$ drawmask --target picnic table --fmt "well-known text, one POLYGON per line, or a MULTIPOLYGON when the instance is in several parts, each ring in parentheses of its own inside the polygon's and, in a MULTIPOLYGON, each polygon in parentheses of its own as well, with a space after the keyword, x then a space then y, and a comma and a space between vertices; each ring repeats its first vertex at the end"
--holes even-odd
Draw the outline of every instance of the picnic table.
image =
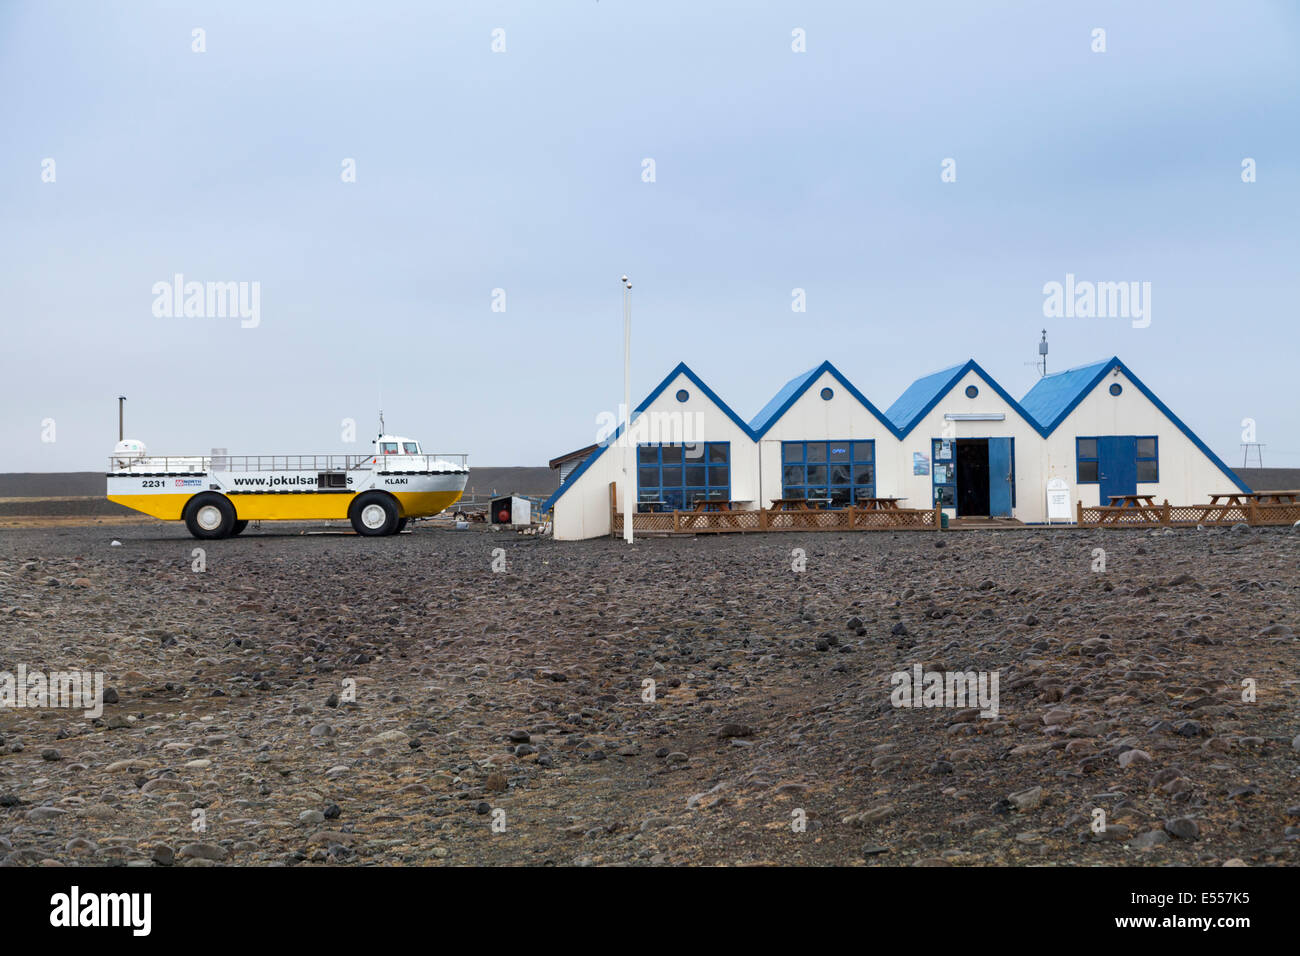
POLYGON ((1153 494, 1123 494, 1121 495, 1109 495, 1110 507, 1127 508, 1140 508, 1155 507, 1153 494))
POLYGON ((735 507, 743 505, 743 501, 731 501, 719 498, 698 498, 694 500, 692 509, 684 514, 680 520, 683 528, 706 528, 710 525, 701 518, 695 517, 711 512, 723 515, 717 519, 719 527, 738 527, 739 517, 735 512, 742 509, 735 507))
POLYGON ((1156 505, 1152 494, 1124 494, 1108 496, 1111 504, 1100 509, 1099 523, 1118 523, 1123 516, 1136 512, 1148 520, 1159 521, 1163 510, 1156 505))
POLYGON ((1225 506, 1246 507, 1248 502, 1252 501, 1257 504, 1296 504, 1300 499, 1300 491, 1290 490, 1273 490, 1271 491, 1245 492, 1234 492, 1215 494, 1210 495, 1212 505, 1219 505, 1222 498, 1225 506))
POLYGON ((827 498, 774 498, 769 511, 823 510, 822 506, 829 504, 831 499, 827 498))
POLYGON ((1248 510, 1253 504, 1264 505, 1292 505, 1300 501, 1300 491, 1288 490, 1269 490, 1271 491, 1247 492, 1237 491, 1210 495, 1211 505, 1205 514, 1205 520, 1225 520, 1230 509, 1239 509, 1239 513, 1236 517, 1240 520, 1247 520, 1248 510))
POLYGON ((723 511, 728 512, 733 510, 733 506, 743 503, 738 501, 730 501, 718 498, 696 498, 693 503, 693 508, 691 509, 693 513, 702 513, 708 511, 723 511))
POLYGON ((864 497, 856 498, 853 506, 865 510, 899 510, 898 501, 908 500, 904 497, 864 497))

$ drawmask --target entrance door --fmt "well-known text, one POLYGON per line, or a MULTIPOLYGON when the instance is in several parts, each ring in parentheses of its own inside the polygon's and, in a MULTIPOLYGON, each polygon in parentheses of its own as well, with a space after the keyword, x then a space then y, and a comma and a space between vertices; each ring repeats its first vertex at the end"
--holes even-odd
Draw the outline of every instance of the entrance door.
POLYGON ((1136 458, 1136 436, 1104 436, 1098 438, 1098 468, 1100 505, 1109 505, 1109 496, 1135 494, 1137 481, 1136 458))
POLYGON ((1012 512, 1012 484, 1014 478, 1012 456, 1012 438, 989 438, 988 442, 989 496, 989 516, 1011 517, 1012 512))
POLYGON ((957 439, 954 444, 955 452, 956 499, 958 517, 989 515, 990 483, 988 439, 957 439))

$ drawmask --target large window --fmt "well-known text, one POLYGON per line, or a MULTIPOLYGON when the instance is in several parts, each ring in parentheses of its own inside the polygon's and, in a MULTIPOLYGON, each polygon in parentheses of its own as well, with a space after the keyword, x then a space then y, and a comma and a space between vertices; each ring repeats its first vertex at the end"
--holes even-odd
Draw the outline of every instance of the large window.
POLYGON ((874 441, 782 442, 782 496, 786 498, 811 499, 828 499, 833 507, 847 506, 860 498, 875 496, 874 441))
MULTIPOLYGON (((1076 443, 1077 483, 1099 483, 1101 471, 1101 444, 1103 440, 1095 437, 1078 437, 1076 443)), ((1136 483, 1158 483, 1158 439, 1153 436, 1138 436, 1133 439, 1135 461, 1136 483)), ((1112 449, 1107 455, 1116 454, 1112 449)))
POLYGON ((730 500, 729 442, 702 442, 690 444, 641 444, 637 450, 638 507, 640 511, 688 510, 699 499, 730 500))

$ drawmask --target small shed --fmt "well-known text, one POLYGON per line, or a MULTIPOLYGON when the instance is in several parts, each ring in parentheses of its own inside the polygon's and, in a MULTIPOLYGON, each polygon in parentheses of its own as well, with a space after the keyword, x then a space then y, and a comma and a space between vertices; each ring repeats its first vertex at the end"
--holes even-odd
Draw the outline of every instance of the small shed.
POLYGON ((492 524, 503 525, 529 525, 531 521, 532 502, 526 497, 516 494, 492 498, 489 509, 489 519, 492 524))
POLYGON ((559 481, 562 486, 570 475, 579 465, 593 454, 598 448, 598 444, 593 444, 558 457, 549 461, 549 468, 559 470, 559 481))

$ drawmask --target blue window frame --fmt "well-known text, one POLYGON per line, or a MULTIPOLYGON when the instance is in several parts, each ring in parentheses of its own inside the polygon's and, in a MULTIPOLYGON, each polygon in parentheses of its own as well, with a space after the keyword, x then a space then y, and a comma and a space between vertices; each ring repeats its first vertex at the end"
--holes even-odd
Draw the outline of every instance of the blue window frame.
MULTIPOLYGON (((1099 437, 1094 436, 1076 438, 1076 483, 1100 483, 1099 437)), ((1159 482, 1158 453, 1158 438, 1154 436, 1135 436, 1136 482, 1141 483, 1155 483, 1159 482)))
POLYGON ((1136 442, 1137 483, 1155 483, 1159 481, 1158 474, 1158 439, 1154 436, 1138 436, 1136 442))
POLYGON ((729 442, 701 442, 689 444, 640 444, 637 450, 638 511, 683 510, 693 507, 697 499, 730 500, 730 465, 729 442))
POLYGON ((1099 460, 1098 441, 1096 437, 1077 437, 1076 442, 1076 484, 1099 483, 1099 460))
POLYGON ((786 498, 829 498, 832 507, 845 507, 860 498, 875 496, 874 441, 795 441, 782 443, 782 496, 786 498))

